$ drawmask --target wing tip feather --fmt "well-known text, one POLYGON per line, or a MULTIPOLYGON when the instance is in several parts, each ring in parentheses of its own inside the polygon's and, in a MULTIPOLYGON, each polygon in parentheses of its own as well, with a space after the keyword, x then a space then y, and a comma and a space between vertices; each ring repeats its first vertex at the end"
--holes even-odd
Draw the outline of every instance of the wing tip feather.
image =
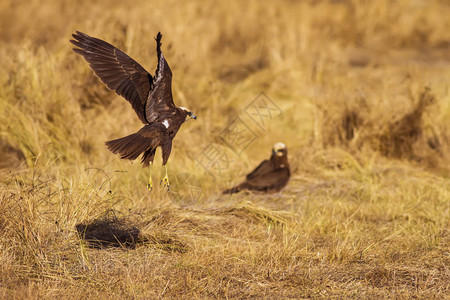
POLYGON ((155 40, 159 43, 161 42, 162 36, 161 32, 158 32, 157 36, 156 36, 155 40))

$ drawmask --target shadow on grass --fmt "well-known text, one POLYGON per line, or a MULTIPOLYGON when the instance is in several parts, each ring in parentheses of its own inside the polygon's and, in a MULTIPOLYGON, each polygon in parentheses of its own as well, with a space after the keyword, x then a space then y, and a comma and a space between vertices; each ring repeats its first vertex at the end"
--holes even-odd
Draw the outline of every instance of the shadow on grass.
POLYGON ((122 217, 118 217, 112 212, 108 212, 103 216, 88 222, 83 222, 75 225, 79 238, 85 241, 90 248, 99 249, 112 248, 110 247, 135 249, 138 244, 149 245, 153 245, 159 249, 171 252, 185 253, 187 250, 186 246, 175 238, 162 234, 142 235, 141 231, 138 227, 137 223, 128 218, 122 217))

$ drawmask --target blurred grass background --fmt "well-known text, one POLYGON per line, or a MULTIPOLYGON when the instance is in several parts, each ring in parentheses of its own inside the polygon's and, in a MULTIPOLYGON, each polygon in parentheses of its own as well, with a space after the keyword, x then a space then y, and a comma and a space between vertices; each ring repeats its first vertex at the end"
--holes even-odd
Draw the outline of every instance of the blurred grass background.
MULTIPOLYGON (((442 298, 449 293, 449 148, 450 6, 447 0, 383 0, 375 1, 349 0, 192 2, 162 1, 5 1, 0 2, 0 161, 1 173, 0 261, 3 266, 0 293, 4 298, 102 297, 133 298, 319 297, 442 298), (173 92, 176 105, 189 107, 199 118, 183 125, 176 137, 168 166, 175 196, 157 189, 150 195, 145 188, 148 173, 137 162, 129 163, 108 152, 103 142, 135 132, 142 126, 127 102, 104 87, 81 57, 72 52, 69 40, 75 29, 108 41, 130 55, 153 74, 156 67, 155 36, 159 30, 163 35, 163 51, 173 71, 173 92), (261 91, 273 100, 282 111, 241 155, 229 154, 234 162, 214 181, 195 161, 195 157, 224 130, 261 91), (75 236, 76 223, 102 216, 110 209, 140 225, 143 234, 158 242, 127 251, 87 249, 75 236), (275 141, 287 144, 294 178, 281 194, 221 196, 220 191, 238 182, 263 159, 267 158, 275 141), (179 174, 191 174, 202 195, 191 198, 189 187, 177 182, 179 174)), ((159 182, 160 156, 158 151, 154 179, 159 182)))

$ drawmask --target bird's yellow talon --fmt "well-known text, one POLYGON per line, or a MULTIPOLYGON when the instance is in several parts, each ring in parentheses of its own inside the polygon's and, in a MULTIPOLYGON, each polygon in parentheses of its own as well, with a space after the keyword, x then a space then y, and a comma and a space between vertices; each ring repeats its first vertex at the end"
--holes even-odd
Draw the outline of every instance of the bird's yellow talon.
POLYGON ((161 180, 160 184, 163 184, 163 188, 167 187, 167 191, 169 191, 170 187, 169 180, 167 172, 167 167, 165 166, 164 165, 165 169, 165 175, 163 179, 161 180))
POLYGON ((152 181, 152 175, 151 177, 152 171, 152 162, 150 162, 149 166, 150 170, 149 174, 149 178, 147 186, 147 190, 150 192, 151 192, 153 188, 152 181))
POLYGON ((163 188, 166 188, 166 186, 169 191, 170 186, 168 177, 166 176, 161 180, 160 184, 164 185, 163 186, 163 188))

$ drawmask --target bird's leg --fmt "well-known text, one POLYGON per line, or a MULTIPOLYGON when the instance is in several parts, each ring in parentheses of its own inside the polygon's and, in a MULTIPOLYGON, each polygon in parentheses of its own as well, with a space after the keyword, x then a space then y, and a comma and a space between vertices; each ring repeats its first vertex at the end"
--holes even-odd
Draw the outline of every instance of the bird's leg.
POLYGON ((167 167, 168 166, 164 165, 165 171, 165 175, 163 179, 161 180, 160 184, 164 183, 163 188, 167 187, 167 191, 169 191, 170 187, 168 175, 167 171, 167 167))
POLYGON ((150 162, 149 165, 149 169, 150 169, 148 182, 147 189, 150 193, 151 192, 153 188, 152 183, 152 162, 150 162))

